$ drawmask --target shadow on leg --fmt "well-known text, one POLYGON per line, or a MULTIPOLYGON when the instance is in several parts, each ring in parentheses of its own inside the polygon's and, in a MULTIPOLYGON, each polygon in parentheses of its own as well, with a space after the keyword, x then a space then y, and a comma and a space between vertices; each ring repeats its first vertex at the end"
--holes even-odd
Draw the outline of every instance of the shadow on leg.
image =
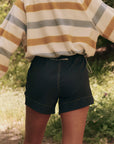
POLYGON ((89 106, 79 109, 63 113, 59 114, 61 115, 62 127, 63 134, 62 137, 62 144, 82 144, 83 140, 83 138, 85 127, 87 116, 89 108, 89 106))
POLYGON ((25 135, 24 144, 41 144, 41 143, 43 139, 44 134, 46 126, 50 116, 50 114, 44 114, 37 112, 30 108, 31 107, 26 106, 26 118, 25 131, 25 135))

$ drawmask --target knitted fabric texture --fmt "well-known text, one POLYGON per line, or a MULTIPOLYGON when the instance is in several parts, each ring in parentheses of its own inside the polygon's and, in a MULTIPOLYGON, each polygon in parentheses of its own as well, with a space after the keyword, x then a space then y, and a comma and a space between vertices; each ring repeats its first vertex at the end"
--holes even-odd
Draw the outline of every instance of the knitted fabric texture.
POLYGON ((25 58, 32 60, 36 56, 46 57, 51 58, 59 57, 61 55, 65 55, 69 56, 77 54, 85 54, 89 57, 94 55, 96 50, 96 43, 99 35, 100 35, 113 42, 114 42, 114 9, 107 5, 101 0, 16 0, 13 5, 8 14, 0 26, 0 73, 1 77, 8 71, 9 61, 11 56, 19 46, 22 42, 25 50, 25 58))

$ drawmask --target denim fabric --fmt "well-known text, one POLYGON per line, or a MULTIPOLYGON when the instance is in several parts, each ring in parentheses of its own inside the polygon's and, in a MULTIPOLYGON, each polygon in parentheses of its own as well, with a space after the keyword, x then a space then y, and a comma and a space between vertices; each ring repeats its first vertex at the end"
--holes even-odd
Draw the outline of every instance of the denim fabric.
POLYGON ((70 111, 78 109, 89 105, 94 103, 94 101, 90 87, 89 83, 88 72, 86 66, 86 60, 84 56, 83 55, 75 54, 77 55, 69 56, 62 56, 58 58, 45 58, 37 56, 35 57, 31 63, 29 70, 28 70, 26 87, 25 96, 25 104, 35 110, 41 113, 47 114, 51 114, 55 113, 55 106, 58 100, 59 102, 59 114, 70 111))

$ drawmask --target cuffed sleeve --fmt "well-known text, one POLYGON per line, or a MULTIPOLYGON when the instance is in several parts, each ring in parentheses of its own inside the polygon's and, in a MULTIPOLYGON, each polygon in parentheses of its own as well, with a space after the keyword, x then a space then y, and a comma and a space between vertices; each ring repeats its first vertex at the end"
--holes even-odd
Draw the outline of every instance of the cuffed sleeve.
POLYGON ((114 42, 114 9, 106 4, 101 0, 91 0, 91 1, 87 9, 88 16, 92 19, 91 20, 93 23, 96 29, 99 33, 100 35, 109 40, 113 42, 114 42))
POLYGON ((23 39, 23 37, 26 37, 26 16, 24 7, 24 3, 23 0, 16 0, 13 5, 8 14, 0 26, 0 78, 7 72, 11 55, 12 55, 19 46, 23 39))

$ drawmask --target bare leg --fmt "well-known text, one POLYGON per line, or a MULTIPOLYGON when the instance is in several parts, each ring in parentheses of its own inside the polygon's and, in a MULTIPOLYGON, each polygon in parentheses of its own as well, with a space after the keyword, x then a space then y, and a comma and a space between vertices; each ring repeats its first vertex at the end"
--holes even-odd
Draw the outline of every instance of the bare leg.
POLYGON ((62 126, 63 135, 62 140, 62 144, 82 144, 83 140, 83 138, 85 127, 87 116, 88 111, 89 107, 89 106, 85 107, 80 109, 67 112, 61 114, 62 126))
POLYGON ((25 131, 25 135, 24 144, 41 144, 44 134, 47 123, 50 116, 50 114, 42 114, 35 111, 30 108, 31 107, 26 106, 26 118, 25 131))

